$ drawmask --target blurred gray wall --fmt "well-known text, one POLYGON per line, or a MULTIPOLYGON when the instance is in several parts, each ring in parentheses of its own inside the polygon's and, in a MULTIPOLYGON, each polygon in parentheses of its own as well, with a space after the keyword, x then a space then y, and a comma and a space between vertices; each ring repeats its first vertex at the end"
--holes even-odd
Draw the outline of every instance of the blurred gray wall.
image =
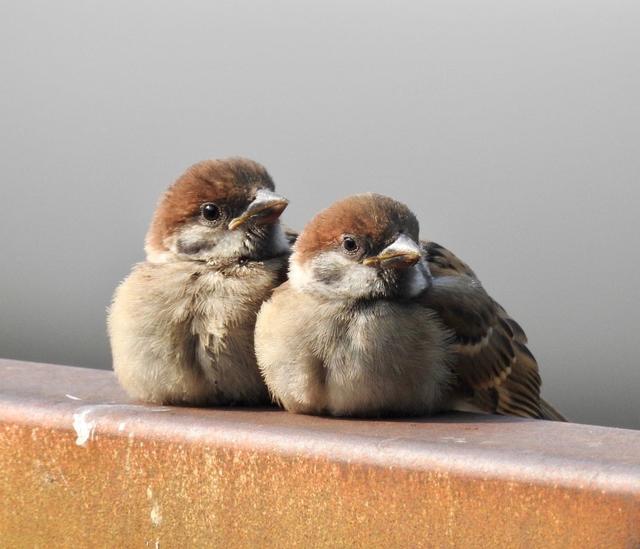
POLYGON ((640 116, 640 3, 636 1, 486 1, 394 2, 84 1, 2 1, 0 7, 0 356, 101 368, 111 367, 104 317, 113 289, 143 255, 143 237, 158 195, 188 165, 203 158, 245 154, 264 163, 292 204, 284 220, 299 228, 314 212, 346 194, 369 190, 389 194, 410 204, 421 220, 422 234, 450 247, 473 266, 491 293, 524 325, 542 369, 546 396, 576 421, 640 428, 639 310, 640 116))

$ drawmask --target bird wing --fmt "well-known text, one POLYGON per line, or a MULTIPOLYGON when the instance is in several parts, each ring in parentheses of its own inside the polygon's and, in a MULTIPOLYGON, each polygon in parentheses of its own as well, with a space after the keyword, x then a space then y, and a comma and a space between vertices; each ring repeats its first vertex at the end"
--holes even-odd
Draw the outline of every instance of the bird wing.
POLYGON ((456 375, 456 395, 473 406, 487 412, 526 417, 554 419, 565 419, 540 397, 541 380, 535 358, 526 346, 527 338, 521 326, 496 302, 488 295, 472 270, 451 252, 435 242, 421 242, 433 279, 432 287, 423 294, 424 304, 438 314, 442 322, 452 333, 451 345, 455 355, 453 369, 456 375))

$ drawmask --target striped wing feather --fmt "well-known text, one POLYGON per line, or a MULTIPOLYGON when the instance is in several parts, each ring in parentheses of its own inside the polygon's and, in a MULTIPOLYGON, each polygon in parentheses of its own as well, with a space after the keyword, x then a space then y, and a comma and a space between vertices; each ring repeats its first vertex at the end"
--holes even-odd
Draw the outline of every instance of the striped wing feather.
POLYGON ((454 367, 457 378, 456 392, 462 399, 487 412, 516 416, 562 420, 562 416, 540 398, 541 381, 536 361, 527 347, 527 338, 519 324, 509 316, 507 312, 487 294, 473 271, 450 251, 433 242, 422 242, 423 248, 433 276, 433 286, 423 297, 425 305, 437 312, 444 325, 452 332, 452 346, 456 357, 454 367))

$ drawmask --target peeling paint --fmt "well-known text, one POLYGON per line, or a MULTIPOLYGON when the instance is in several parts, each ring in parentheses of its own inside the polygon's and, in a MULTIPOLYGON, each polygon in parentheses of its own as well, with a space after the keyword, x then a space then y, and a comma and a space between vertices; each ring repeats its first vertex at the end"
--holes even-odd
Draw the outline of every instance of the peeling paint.
POLYGON ((79 412, 73 414, 73 427, 76 433, 76 438, 75 443, 80 446, 86 446, 87 442, 92 438, 96 424, 95 420, 92 421, 88 419, 88 415, 92 412, 92 406, 79 412))

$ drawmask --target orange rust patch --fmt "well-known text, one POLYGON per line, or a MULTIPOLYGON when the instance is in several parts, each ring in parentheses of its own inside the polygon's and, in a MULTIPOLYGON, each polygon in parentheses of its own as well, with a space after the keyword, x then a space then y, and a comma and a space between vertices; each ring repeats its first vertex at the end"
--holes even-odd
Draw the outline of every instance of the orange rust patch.
POLYGON ((274 410, 198 409, 144 406, 127 402, 110 372, 0 361, 0 376, 5 382, 0 392, 0 538, 4 547, 61 546, 86 547, 452 547, 636 547, 640 540, 640 432, 509 418, 460 415, 421 420, 363 421, 297 416, 274 410), (90 430, 84 447, 72 425, 79 413, 90 430), (35 380, 50 379, 46 386, 35 380))

